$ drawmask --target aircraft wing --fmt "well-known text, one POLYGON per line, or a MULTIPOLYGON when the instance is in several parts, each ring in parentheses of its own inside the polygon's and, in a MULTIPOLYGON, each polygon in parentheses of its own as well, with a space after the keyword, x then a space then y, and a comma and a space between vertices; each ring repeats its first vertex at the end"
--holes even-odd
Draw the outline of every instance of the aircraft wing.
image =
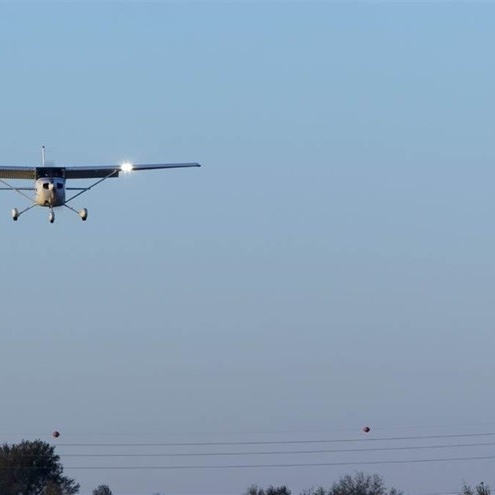
POLYGON ((0 166, 0 179, 29 179, 36 180, 36 167, 20 166, 22 167, 8 166, 0 166))
POLYGON ((65 171, 65 177, 68 179, 86 179, 95 178, 118 177, 120 172, 129 172, 141 170, 150 170, 176 168, 197 167, 201 165, 197 163, 169 163, 167 164, 129 164, 113 165, 70 167, 64 167, 65 171))

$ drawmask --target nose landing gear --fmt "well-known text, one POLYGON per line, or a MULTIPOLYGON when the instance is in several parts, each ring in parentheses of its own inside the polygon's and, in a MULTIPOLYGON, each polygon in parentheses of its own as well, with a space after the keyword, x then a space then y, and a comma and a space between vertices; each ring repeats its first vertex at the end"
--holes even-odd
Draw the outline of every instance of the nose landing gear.
POLYGON ((49 215, 49 222, 53 224, 55 220, 55 215, 52 209, 51 208, 49 215))

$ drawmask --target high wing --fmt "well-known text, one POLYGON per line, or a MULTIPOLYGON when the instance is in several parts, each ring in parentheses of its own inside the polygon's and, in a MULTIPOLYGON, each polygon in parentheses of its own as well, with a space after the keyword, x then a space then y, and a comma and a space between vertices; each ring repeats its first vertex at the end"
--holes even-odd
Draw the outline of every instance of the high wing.
POLYGON ((33 167, 23 166, 19 167, 13 166, 0 166, 0 178, 5 179, 29 179, 36 180, 36 173, 37 167, 33 167))
POLYGON ((51 166, 43 167, 19 166, 0 166, 0 179, 28 179, 35 180, 41 176, 53 176, 64 177, 68 179, 80 179, 103 178, 118 177, 120 172, 125 171, 151 170, 160 169, 194 167, 200 167, 199 163, 170 163, 166 164, 127 164, 127 167, 122 165, 81 166, 69 166, 55 167, 51 166))
POLYGON ((125 171, 151 170, 160 169, 195 167, 200 167, 200 164, 196 163, 169 163, 167 164, 142 164, 110 165, 79 167, 64 167, 65 173, 65 177, 68 179, 86 179, 95 178, 118 177, 120 172, 125 171))

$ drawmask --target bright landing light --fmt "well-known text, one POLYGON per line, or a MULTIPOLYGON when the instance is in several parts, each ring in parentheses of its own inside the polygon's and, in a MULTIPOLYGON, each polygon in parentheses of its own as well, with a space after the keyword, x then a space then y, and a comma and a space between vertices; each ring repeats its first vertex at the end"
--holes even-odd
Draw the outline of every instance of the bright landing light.
POLYGON ((133 169, 133 164, 129 162, 125 162, 121 164, 121 169, 124 173, 128 173, 132 171, 133 169))

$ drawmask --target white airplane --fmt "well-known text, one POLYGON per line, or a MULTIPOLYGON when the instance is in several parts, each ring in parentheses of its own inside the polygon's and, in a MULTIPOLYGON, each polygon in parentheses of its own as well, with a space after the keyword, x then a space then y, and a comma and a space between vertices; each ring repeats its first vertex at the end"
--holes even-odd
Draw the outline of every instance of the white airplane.
POLYGON ((42 165, 38 167, 34 166, 0 166, 0 182, 7 187, 0 187, 0 190, 13 190, 32 202, 30 206, 20 211, 16 207, 11 210, 13 220, 17 221, 20 216, 36 206, 49 208, 49 220, 52 224, 55 219, 54 208, 63 206, 79 215, 82 220, 86 221, 89 212, 85 207, 78 211, 67 204, 77 197, 88 191, 108 178, 117 178, 121 172, 128 173, 132 171, 175 168, 200 167, 198 163, 139 164, 134 164, 127 162, 117 165, 88 166, 78 167, 45 165, 45 147, 42 146, 42 165), (66 179, 100 179, 87 187, 66 187, 66 179), (16 187, 8 183, 3 179, 29 179, 34 180, 34 187, 16 187), (66 191, 79 191, 70 197, 66 200, 66 191), (35 191, 34 199, 23 191, 35 191))

